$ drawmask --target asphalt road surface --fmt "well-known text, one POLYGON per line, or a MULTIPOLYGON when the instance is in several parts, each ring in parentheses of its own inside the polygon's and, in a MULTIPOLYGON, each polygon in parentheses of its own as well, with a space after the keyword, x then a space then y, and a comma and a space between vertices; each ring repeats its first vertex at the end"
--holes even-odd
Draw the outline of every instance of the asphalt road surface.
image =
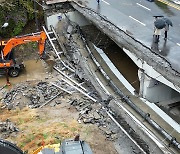
POLYGON ((150 2, 146 0, 100 0, 99 5, 96 0, 87 0, 88 3, 86 3, 87 6, 95 10, 100 14, 106 17, 110 21, 120 28, 129 33, 133 37, 159 54, 160 54, 167 60, 168 60, 172 67, 180 73, 180 67, 179 63, 180 57, 179 51, 180 52, 180 10, 178 9, 160 2, 150 2), (170 26, 169 28, 167 41, 164 40, 164 29, 161 30, 160 42, 158 44, 153 41, 154 18, 155 15, 162 15, 167 18, 171 20, 173 24, 173 27, 170 26))

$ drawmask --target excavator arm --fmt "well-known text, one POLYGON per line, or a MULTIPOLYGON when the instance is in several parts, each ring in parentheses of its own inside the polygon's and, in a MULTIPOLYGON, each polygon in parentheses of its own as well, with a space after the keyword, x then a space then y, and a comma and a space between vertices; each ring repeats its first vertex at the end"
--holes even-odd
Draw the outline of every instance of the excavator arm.
MULTIPOLYGON (((0 74, 6 74, 7 76, 7 72, 12 77, 16 77, 18 76, 20 71, 24 68, 24 66, 21 62, 21 64, 15 62, 15 61, 11 56, 10 54, 13 48, 19 45, 24 44, 31 42, 38 42, 39 48, 39 54, 41 57, 42 58, 44 52, 45 46, 45 42, 47 38, 46 33, 43 31, 41 31, 41 32, 29 34, 28 35, 20 36, 12 38, 7 41, 0 41, 0 49, 1 47, 0 54, 0 74)), ((9 82, 8 80, 7 82, 9 82)))
POLYGON ((18 45, 25 44, 31 42, 36 42, 34 41, 38 42, 39 48, 39 54, 41 57, 44 51, 45 45, 45 41, 47 37, 45 32, 43 31, 40 32, 28 35, 21 36, 12 38, 10 39, 6 42, 7 41, 3 41, 2 40, 1 45, 4 46, 3 51, 2 49, 4 59, 9 53, 10 53, 12 49, 18 45))

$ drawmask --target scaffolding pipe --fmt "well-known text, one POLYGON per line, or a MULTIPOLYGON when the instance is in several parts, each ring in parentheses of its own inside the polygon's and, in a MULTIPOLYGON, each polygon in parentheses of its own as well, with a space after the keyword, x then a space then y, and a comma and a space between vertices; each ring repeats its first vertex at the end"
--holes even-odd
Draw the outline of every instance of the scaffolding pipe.
POLYGON ((116 91, 125 102, 130 106, 138 113, 152 126, 162 134, 165 138, 166 139, 168 139, 170 143, 171 144, 172 144, 178 148, 179 150, 180 148, 180 143, 176 141, 176 138, 171 136, 172 135, 170 135, 161 127, 153 120, 150 118, 150 114, 148 113, 143 112, 140 108, 139 108, 126 96, 125 96, 121 90, 117 88, 115 84, 110 80, 109 82, 111 85, 116 91))
POLYGON ((83 91, 79 88, 73 85, 73 84, 62 78, 62 80, 71 86, 84 95, 90 99, 94 102, 97 102, 97 100, 90 96, 85 92, 83 91))
POLYGON ((68 91, 65 89, 53 83, 51 83, 51 84, 60 89, 64 91, 69 94, 72 94, 72 92, 68 91))
MULTIPOLYGON (((60 39, 57 34, 53 26, 51 24, 50 27, 52 31, 55 36, 56 39, 60 46, 63 51, 64 55, 66 52, 66 50, 63 44, 64 43, 61 43, 60 39)), ((60 57, 56 49, 55 48, 54 44, 52 44, 54 50, 60 60, 61 60, 61 62, 64 66, 65 67, 71 71, 71 72, 75 72, 72 68, 65 64, 62 59, 60 59, 60 57)), ((52 42, 51 39, 50 42, 52 42)))
POLYGON ((64 73, 57 68, 58 67, 53 67, 56 71, 68 79, 76 85, 86 92, 87 92, 87 88, 86 90, 83 86, 80 86, 82 85, 78 83, 72 79, 64 73))

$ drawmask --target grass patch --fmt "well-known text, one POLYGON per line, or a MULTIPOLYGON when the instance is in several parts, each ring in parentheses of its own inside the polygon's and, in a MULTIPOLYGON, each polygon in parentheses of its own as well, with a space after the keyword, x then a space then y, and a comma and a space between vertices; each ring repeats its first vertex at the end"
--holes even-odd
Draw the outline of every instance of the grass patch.
POLYGON ((35 138, 34 134, 28 134, 30 135, 26 136, 26 138, 24 142, 27 143, 28 143, 34 140, 35 138))
POLYGON ((24 123, 24 119, 20 118, 18 118, 18 120, 17 124, 20 125, 24 123))
POLYGON ((44 140, 45 139, 47 139, 49 135, 48 133, 43 133, 44 140))

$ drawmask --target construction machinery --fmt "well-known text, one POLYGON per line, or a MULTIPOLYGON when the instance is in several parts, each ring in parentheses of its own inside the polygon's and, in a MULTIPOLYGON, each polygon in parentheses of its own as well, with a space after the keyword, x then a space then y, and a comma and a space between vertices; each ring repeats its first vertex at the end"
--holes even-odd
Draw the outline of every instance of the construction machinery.
POLYGON ((13 48, 19 45, 24 44, 31 42, 38 42, 39 50, 40 59, 41 57, 42 59, 44 55, 45 43, 45 42, 47 38, 46 33, 43 31, 39 32, 26 35, 21 36, 17 36, 6 41, 0 41, 0 47, 1 51, 0 56, 0 74, 4 74, 8 73, 9 76, 13 77, 17 77, 22 69, 24 68, 24 66, 21 62, 20 64, 16 63, 16 62, 13 56, 13 48))
MULTIPOLYGON (((84 141, 79 139, 79 135, 78 137, 78 139, 76 135, 75 139, 67 139, 65 140, 60 144, 61 143, 49 145, 39 147, 38 149, 31 153, 32 154, 93 154, 93 153, 90 147, 87 142, 84 141)), ((8 141, 1 139, 0 140, 0 154, 25 154, 21 149, 14 144, 8 141)))

